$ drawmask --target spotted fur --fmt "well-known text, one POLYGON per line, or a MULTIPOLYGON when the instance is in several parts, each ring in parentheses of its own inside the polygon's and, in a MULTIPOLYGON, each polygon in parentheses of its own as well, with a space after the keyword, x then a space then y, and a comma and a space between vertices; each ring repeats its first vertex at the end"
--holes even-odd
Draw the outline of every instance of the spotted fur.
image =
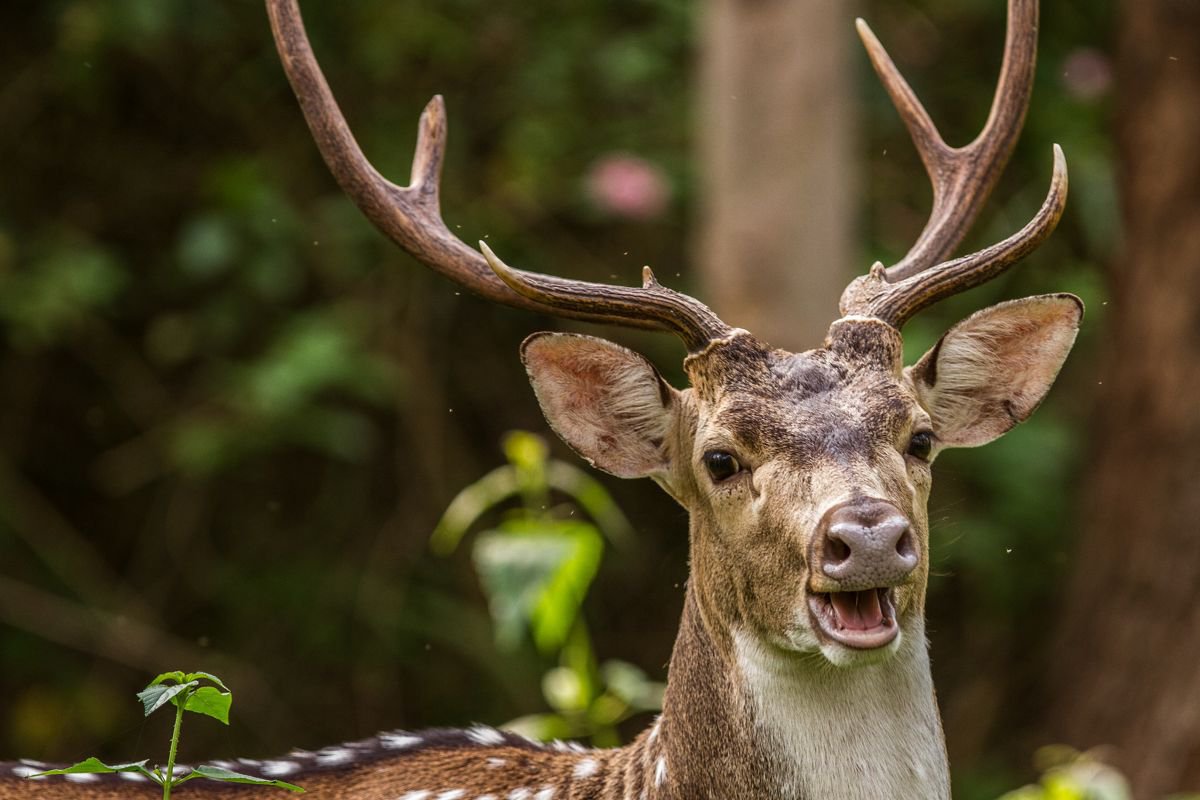
MULTIPOLYGON (((572 742, 536 743, 516 734, 484 725, 462 730, 392 731, 372 738, 311 751, 297 750, 279 758, 216 760, 211 764, 258 777, 286 780, 306 788, 306 797, 376 800, 587 800, 614 797, 660 797, 667 784, 667 763, 657 727, 626 748, 594 751, 572 742)), ((28 760, 19 762, 0 762, 0 799, 41 798, 59 800, 155 797, 162 792, 141 775, 125 774, 56 776, 28 779, 53 765, 28 760)), ((263 788, 194 781, 172 792, 179 797, 211 797, 223 800, 268 796, 263 788)))

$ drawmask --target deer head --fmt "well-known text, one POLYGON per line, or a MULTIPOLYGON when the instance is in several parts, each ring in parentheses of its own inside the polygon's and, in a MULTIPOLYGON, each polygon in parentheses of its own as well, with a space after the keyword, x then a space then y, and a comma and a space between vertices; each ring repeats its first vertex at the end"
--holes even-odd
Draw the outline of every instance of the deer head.
POLYGON ((1011 0, 1004 61, 990 117, 978 138, 963 149, 948 146, 869 28, 860 19, 858 27, 871 59, 907 125, 934 186, 931 219, 910 252, 891 268, 878 263, 848 286, 823 346, 800 354, 776 350, 744 330, 729 327, 699 300, 663 287, 646 267, 641 289, 601 285, 524 272, 507 266, 481 242, 482 256, 452 235, 439 215, 438 184, 446 131, 443 102, 436 96, 423 113, 410 186, 398 187, 377 174, 360 152, 312 56, 293 1, 269 3, 281 54, 317 143, 338 181, 371 220, 404 249, 465 287, 497 302, 570 318, 675 332, 687 347, 688 389, 671 388, 645 358, 606 340, 570 334, 536 333, 523 344, 522 357, 545 415, 558 435, 594 466, 621 477, 651 477, 691 513, 693 583, 700 608, 721 638, 738 629, 787 652, 817 653, 838 666, 878 660, 894 650, 923 610, 929 556, 927 511, 931 464, 942 448, 984 445, 1030 415, 1048 390, 1075 339, 1083 308, 1078 298, 1064 294, 1027 298, 987 308, 954 326, 914 366, 902 366, 901 328, 909 318, 935 301, 992 279, 1030 252, 1052 231, 1064 208, 1067 185, 1065 160, 1056 145, 1050 193, 1034 219, 1007 240, 970 255, 942 262, 964 236, 1003 167, 1021 127, 1032 85, 1037 11, 1035 0, 1011 0))

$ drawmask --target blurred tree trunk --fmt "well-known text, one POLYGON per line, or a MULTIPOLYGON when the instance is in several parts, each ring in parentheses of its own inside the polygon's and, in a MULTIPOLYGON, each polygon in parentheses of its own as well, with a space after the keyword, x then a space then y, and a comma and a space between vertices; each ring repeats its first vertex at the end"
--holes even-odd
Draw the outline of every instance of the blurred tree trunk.
POLYGON ((711 303, 729 324, 747 328, 775 346, 804 349, 819 345, 837 311, 837 302, 854 259, 853 234, 856 181, 853 127, 854 80, 848 53, 854 36, 848 5, 820 0, 711 0, 705 8, 700 71, 700 127, 703 222, 699 262, 711 303))
POLYGON ((1188 0, 1124 0, 1118 71, 1119 106, 1117 120, 1126 233, 1125 252, 1112 269, 1113 315, 1099 420, 1082 516, 1082 536, 1057 644, 1055 691, 1047 732, 1078 746, 1117 745, 1117 763, 1129 772, 1138 798, 1158 798, 1168 791, 1200 789, 1200 414, 1196 403, 1200 397, 1200 3, 1188 0))

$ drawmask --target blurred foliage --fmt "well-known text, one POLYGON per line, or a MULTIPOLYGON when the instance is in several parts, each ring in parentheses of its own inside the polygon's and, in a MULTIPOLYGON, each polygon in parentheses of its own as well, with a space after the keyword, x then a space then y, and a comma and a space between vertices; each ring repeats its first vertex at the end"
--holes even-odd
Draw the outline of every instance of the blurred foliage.
MULTIPOLYGON (((1132 793, 1126 779, 1115 769, 1093 753, 1081 753, 1067 746, 1050 746, 1039 749, 1035 759, 1041 778, 1037 785, 1031 785, 1005 794, 998 800, 1132 800, 1132 793)), ((1163 800, 1200 800, 1200 795, 1173 795, 1163 800)))
MULTIPOLYGON (((0 643, 0 752, 56 760, 96 747, 116 757, 139 738, 165 734, 124 709, 121 696, 165 661, 211 668, 242 688, 242 714, 220 741, 201 730, 184 746, 206 756, 273 754, 396 727, 500 721, 549 705, 571 731, 600 736, 579 714, 610 694, 634 708, 631 673, 567 658, 576 640, 657 680, 663 678, 686 578, 685 519, 652 485, 581 476, 554 459, 511 462, 480 481, 505 430, 545 429, 515 355, 520 338, 536 327, 577 327, 483 304, 416 266, 373 231, 327 176, 283 78, 259 4, 189 0, 54 0, 6 5, 0 16, 0 152, 6 156, 0 207, 0 643), (426 541, 461 486, 475 493, 451 507, 451 528, 481 527, 469 558, 428 559, 426 541), (637 556, 599 560, 613 530, 606 490, 634 521, 637 556), (492 615, 516 567, 553 574, 555 604, 513 592, 492 615), (531 485, 570 499, 590 523, 530 499, 531 485), (266 676, 286 672, 302 709, 278 696, 266 676), (525 545, 550 529, 558 547, 539 562, 525 545)), ((420 109, 434 92, 446 95, 451 129, 442 200, 449 224, 468 242, 485 237, 512 263, 583 279, 633 283, 646 262, 691 292, 687 245, 695 188, 692 86, 698 4, 676 0, 573 4, 361 0, 304 5, 315 48, 365 150, 388 177, 406 177, 420 109), (652 216, 629 216, 597 199, 595 175, 613 163, 638 163, 657 193, 652 216)), ((1029 747, 1015 733, 1037 704, 1038 650, 1070 543, 1072 479, 1087 439, 1082 426, 1107 298, 1099 268, 1119 243, 1105 70, 1111 59, 1112 3, 1043 3, 1038 79, 1025 134, 970 247, 1008 235, 1038 207, 1050 169, 1050 142, 1062 142, 1072 170, 1072 201, 1056 235, 1023 268, 915 320, 905 335, 917 354, 954 321, 988 301, 1072 289, 1089 303, 1081 343, 1044 410, 995 446, 940 458, 932 509, 934 552, 929 631, 959 798, 989 798, 1020 782, 1029 747)), ((862 9, 953 144, 975 135, 990 101, 1004 25, 1001 0, 871 1, 862 9)), ((903 252, 925 222, 930 194, 899 119, 859 54, 864 159, 862 265, 903 252)), ((679 347, 668 338, 604 331, 646 353, 679 385, 679 347)))
POLYGON ((598 747, 621 744, 616 726, 635 713, 661 709, 663 684, 650 681, 641 669, 624 661, 610 660, 598 666, 594 646, 580 609, 604 555, 605 539, 631 549, 631 526, 602 485, 570 463, 550 458, 545 441, 527 432, 513 432, 504 439, 504 450, 509 462, 467 487, 454 499, 432 536, 432 547, 446 555, 451 552, 480 517, 516 496, 522 501, 493 528, 477 534, 471 555, 489 604, 499 647, 512 650, 530 635, 541 655, 556 657, 558 665, 543 674, 542 693, 554 712, 522 716, 504 726, 537 739, 590 738, 598 747), (551 505, 553 490, 570 502, 566 507, 551 505), (575 517, 577 508, 586 512, 589 522, 575 517))

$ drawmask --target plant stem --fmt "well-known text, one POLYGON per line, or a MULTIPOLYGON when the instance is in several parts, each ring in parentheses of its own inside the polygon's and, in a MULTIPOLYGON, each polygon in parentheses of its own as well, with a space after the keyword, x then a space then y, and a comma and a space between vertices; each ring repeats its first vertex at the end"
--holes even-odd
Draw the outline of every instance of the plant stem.
POLYGON ((173 772, 181 728, 182 719, 189 692, 185 691, 176 697, 177 701, 177 712, 172 735, 167 765, 166 776, 163 786, 163 800, 169 800, 173 781, 173 772))

